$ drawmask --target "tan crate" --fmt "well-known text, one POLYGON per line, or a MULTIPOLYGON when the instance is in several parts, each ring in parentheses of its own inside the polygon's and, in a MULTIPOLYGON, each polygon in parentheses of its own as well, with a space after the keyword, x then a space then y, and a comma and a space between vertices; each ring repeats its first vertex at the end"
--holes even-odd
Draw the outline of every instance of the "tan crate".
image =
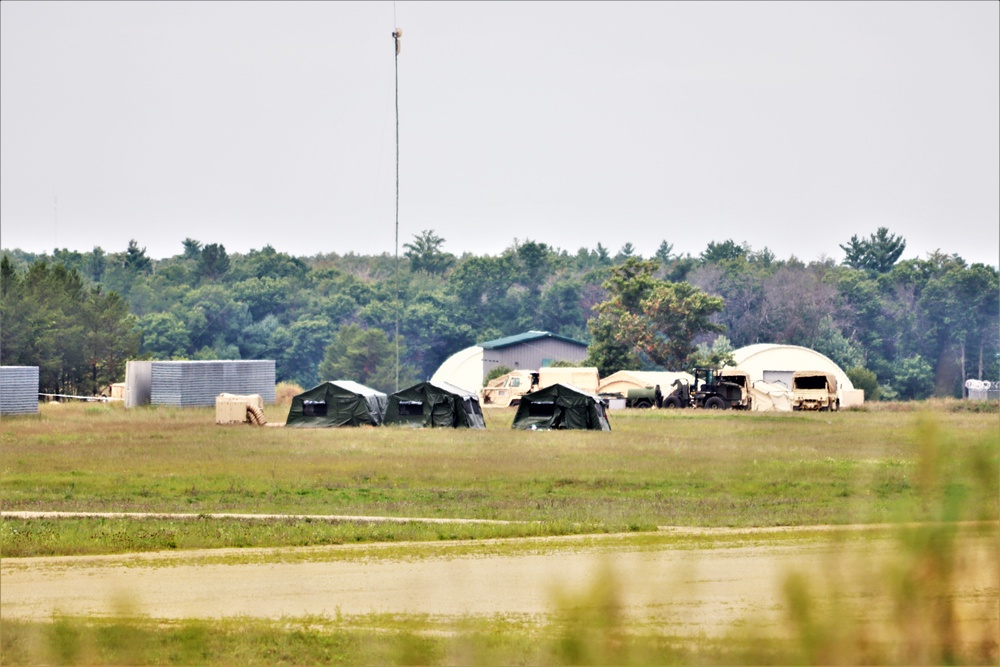
POLYGON ((245 423, 249 421, 247 412, 249 407, 253 407, 262 412, 263 408, 263 398, 260 394, 248 395, 238 395, 223 393, 216 396, 216 424, 245 423))

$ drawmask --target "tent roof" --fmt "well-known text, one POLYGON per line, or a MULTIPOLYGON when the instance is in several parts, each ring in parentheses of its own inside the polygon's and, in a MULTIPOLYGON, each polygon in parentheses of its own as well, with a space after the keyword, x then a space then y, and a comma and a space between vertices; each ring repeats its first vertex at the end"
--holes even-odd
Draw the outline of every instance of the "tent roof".
POLYGON ((448 383, 439 381, 423 381, 401 389, 393 394, 393 396, 400 396, 414 392, 421 392, 427 387, 432 387, 440 392, 460 396, 464 398, 472 398, 478 400, 478 394, 448 383))
POLYGON ((539 340, 540 339, 549 338, 584 347, 588 347, 586 343, 574 339, 544 331, 536 331, 532 330, 527 332, 498 339, 479 343, 479 346, 484 349, 496 349, 508 347, 522 343, 539 340))
POLYGON ((576 398, 577 397, 588 399, 601 404, 602 399, 596 395, 571 385, 559 383, 556 383, 547 387, 529 393, 522 396, 522 400, 534 398, 543 398, 553 396, 576 398))
POLYGON ((477 393, 449 383, 441 381, 433 381, 427 383, 444 391, 461 396, 478 400, 478 395, 477 393))
POLYGON ((447 358, 435 372, 431 378, 432 383, 446 382, 462 388, 473 393, 481 387, 483 378, 483 348, 478 346, 472 346, 458 351, 447 358))
POLYGON ((352 393, 368 396, 378 395, 380 394, 384 395, 384 393, 353 381, 347 380, 339 380, 335 381, 328 381, 327 383, 341 388, 352 393))
POLYGON ((786 357, 803 354, 814 355, 819 358, 832 362, 824 355, 814 350, 802 346, 792 345, 759 343, 746 346, 738 349, 733 352, 734 360, 737 367, 741 364, 758 355, 766 354, 771 355, 780 355, 786 357))

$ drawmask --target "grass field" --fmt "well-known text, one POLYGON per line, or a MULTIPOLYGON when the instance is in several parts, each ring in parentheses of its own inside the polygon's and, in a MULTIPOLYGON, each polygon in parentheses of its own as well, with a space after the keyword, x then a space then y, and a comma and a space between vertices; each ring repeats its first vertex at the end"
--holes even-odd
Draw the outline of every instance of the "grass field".
MULTIPOLYGON (((935 465, 950 467, 997 461, 998 414, 944 411, 759 414, 658 411, 623 411, 612 414, 613 432, 520 432, 508 428, 514 411, 487 411, 487 431, 389 428, 293 429, 214 425, 213 410, 48 404, 38 417, 3 419, 0 500, 4 510, 99 512, 262 513, 505 520, 514 525, 325 523, 319 522, 58 520, 3 521, 3 556, 72 554, 231 546, 304 545, 358 541, 440 539, 652 530, 659 526, 786 526, 884 522, 920 514, 917 480, 922 428, 933 430, 947 453, 935 465)), ((996 505, 980 498, 979 515, 996 518, 996 505)), ((283 417, 280 407, 270 406, 271 418, 283 417)), ((972 473, 955 471, 960 481, 972 473)))
MULTIPOLYGON (((306 430, 215 425, 213 409, 124 408, 89 404, 43 405, 39 416, 5 418, 1 423, 0 500, 4 511, 153 512, 192 514, 194 519, 5 519, 0 525, 1 556, 72 555, 230 547, 264 547, 455 540, 595 533, 644 533, 663 526, 748 528, 906 522, 997 521, 1000 492, 1000 417, 994 405, 970 406, 951 402, 834 413, 753 414, 694 411, 622 411, 611 413, 612 433, 528 432, 510 430, 513 410, 487 411, 487 431, 380 428, 306 430), (204 514, 225 513, 374 516, 452 519, 456 522, 377 524, 359 521, 206 519, 204 514), (507 521, 503 524, 458 523, 464 519, 507 521)), ((799 643, 788 645, 730 638, 726 643, 630 632, 626 641, 610 626, 595 644, 585 626, 612 621, 571 617, 541 629, 517 619, 467 620, 468 625, 439 637, 429 619, 316 619, 313 631, 289 624, 194 622, 170 626, 142 621, 57 619, 46 626, 3 620, 4 663, 32 663, 40 654, 25 647, 43 642, 48 662, 136 664, 316 663, 373 664, 606 664, 824 662, 821 621, 802 629, 799 643)), ((945 647, 927 656, 977 662, 996 658, 996 645, 954 656, 945 647)), ((271 421, 283 421, 284 409, 270 405, 265 411, 271 421)), ((894 654, 874 651, 873 661, 893 661, 894 654)))

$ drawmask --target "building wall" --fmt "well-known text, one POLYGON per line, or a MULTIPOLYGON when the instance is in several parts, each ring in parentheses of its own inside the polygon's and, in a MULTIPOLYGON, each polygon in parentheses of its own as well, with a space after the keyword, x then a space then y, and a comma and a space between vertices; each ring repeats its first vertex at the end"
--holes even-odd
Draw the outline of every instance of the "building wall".
POLYGON ((534 370, 557 361, 583 362, 586 358, 588 353, 586 347, 551 338, 545 338, 496 349, 483 349, 483 372, 484 376, 497 366, 506 366, 515 370, 534 370))

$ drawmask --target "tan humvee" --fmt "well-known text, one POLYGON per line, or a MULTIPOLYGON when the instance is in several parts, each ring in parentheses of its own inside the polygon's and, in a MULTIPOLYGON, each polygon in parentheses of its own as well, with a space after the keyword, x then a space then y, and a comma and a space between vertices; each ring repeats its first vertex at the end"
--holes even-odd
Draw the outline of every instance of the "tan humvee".
POLYGON ((795 371, 792 376, 792 409, 796 411, 803 410, 835 411, 839 409, 838 388, 836 377, 831 373, 820 371, 795 371))
POLYGON ((537 373, 533 371, 513 371, 492 380, 480 390, 480 403, 483 408, 492 407, 508 407, 518 404, 520 398, 523 394, 528 393, 537 382, 537 373))
POLYGON ((521 395, 559 383, 570 385, 586 392, 597 394, 600 376, 596 367, 543 367, 537 371, 517 370, 494 379, 480 390, 480 402, 482 407, 507 407, 519 405, 521 395))

